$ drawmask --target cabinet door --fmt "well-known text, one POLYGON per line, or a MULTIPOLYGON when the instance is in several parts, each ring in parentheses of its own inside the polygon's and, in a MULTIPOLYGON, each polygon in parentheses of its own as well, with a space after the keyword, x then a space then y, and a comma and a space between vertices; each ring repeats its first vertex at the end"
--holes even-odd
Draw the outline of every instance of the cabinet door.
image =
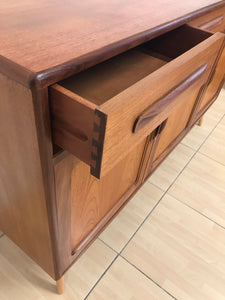
POLYGON ((154 149, 151 153, 152 157, 149 162, 149 164, 147 172, 147 176, 151 174, 158 165, 172 150, 175 146, 184 136, 186 134, 190 118, 194 109, 196 103, 198 99, 198 95, 200 94, 201 88, 199 89, 195 89, 182 103, 175 111, 170 114, 166 122, 163 126, 164 127, 159 134, 154 137, 155 140, 154 145, 154 149))
POLYGON ((137 187, 138 183, 137 178, 146 142, 145 138, 141 143, 129 152, 124 159, 115 166, 115 167, 99 180, 90 175, 89 166, 86 164, 80 161, 75 166, 72 172, 71 193, 71 246, 73 251, 87 242, 101 229, 116 212, 137 187))
MULTIPOLYGON (((225 59, 225 50, 223 50, 222 53, 217 62, 217 64, 212 75, 206 91, 202 99, 199 104, 196 108, 196 113, 191 122, 193 124, 200 118, 209 107, 217 98, 222 87, 224 82, 224 77, 225 71, 224 73, 225 59)), ((225 6, 220 8, 202 16, 190 22, 189 25, 200 28, 200 29, 213 32, 224 32, 225 28, 225 6)))
POLYGON ((194 122, 208 109, 211 104, 215 101, 219 94, 224 82, 224 77, 225 73, 224 68, 225 70, 225 51, 224 49, 217 63, 215 70, 212 75, 212 78, 209 83, 205 93, 197 109, 197 113, 196 117, 193 122, 194 122))

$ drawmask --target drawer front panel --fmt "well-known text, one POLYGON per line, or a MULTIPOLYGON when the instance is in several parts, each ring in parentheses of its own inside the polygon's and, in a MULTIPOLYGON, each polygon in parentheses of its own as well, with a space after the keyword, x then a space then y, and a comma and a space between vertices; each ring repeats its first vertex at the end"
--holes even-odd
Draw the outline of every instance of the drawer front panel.
POLYGON ((225 7, 222 7, 222 8, 215 10, 207 14, 204 14, 203 16, 196 19, 190 22, 189 25, 200 28, 201 29, 206 31, 217 32, 224 32, 225 30, 225 7))
MULTIPOLYGON (((91 174, 98 178, 104 176, 136 146, 165 119, 205 84, 208 79, 224 38, 223 34, 217 33, 209 37, 210 34, 186 26, 184 30, 190 33, 191 44, 199 38, 204 40, 180 56, 186 46, 184 41, 182 47, 174 45, 180 33, 185 36, 183 31, 179 29, 172 34, 173 43, 167 35, 165 42, 160 41, 160 48, 169 49, 171 54, 174 48, 178 57, 174 59, 172 57, 162 58, 167 62, 162 64, 162 59, 153 58, 148 65, 142 55, 140 59, 148 69, 152 69, 152 73, 139 80, 135 82, 134 73, 137 69, 136 64, 133 70, 129 61, 124 65, 125 69, 121 81, 128 76, 133 84, 101 104, 93 103, 58 85, 51 87, 50 92, 53 117, 53 134, 54 140, 59 146, 73 154, 91 166, 91 174)), ((116 77, 117 73, 114 72, 115 80, 120 86, 120 80, 116 77)), ((112 81, 107 83, 111 91, 112 81)), ((105 79, 98 74, 97 78, 105 79)), ((111 64, 106 65, 110 70, 111 64)), ((101 95, 98 88, 96 93, 101 95)), ((88 88, 88 83, 83 86, 88 88)))
MULTIPOLYGON (((179 85, 169 92, 158 101, 154 104, 152 105, 138 117, 134 125, 133 132, 135 133, 142 129, 145 125, 152 121, 154 118, 158 120, 159 120, 160 124, 163 121, 165 113, 173 111, 175 109, 174 106, 177 107, 181 105, 182 103, 182 99, 175 101, 174 102, 174 98, 178 99, 181 94, 183 99, 184 97, 183 93, 189 90, 187 89, 191 87, 193 88, 195 87, 195 83, 199 80, 205 71, 207 66, 206 64, 205 64, 195 71, 189 76, 182 81, 179 85), (163 114, 162 111, 162 107, 163 109, 163 114)), ((192 92, 191 95, 192 97, 192 92)))
POLYGON ((196 93, 207 81, 223 41, 223 35, 218 33, 202 43, 161 68, 152 74, 117 96, 111 101, 104 104, 101 108, 108 117, 105 137, 101 171, 103 174, 122 158, 124 154, 129 149, 135 146, 143 136, 147 136, 151 132, 175 110, 193 95, 196 96, 196 93), (147 110, 151 111, 150 116, 145 125, 134 133, 134 126, 142 114, 147 110), (184 82, 188 85, 179 92, 179 87, 183 86, 184 82), (191 84, 188 83, 191 79, 191 84))

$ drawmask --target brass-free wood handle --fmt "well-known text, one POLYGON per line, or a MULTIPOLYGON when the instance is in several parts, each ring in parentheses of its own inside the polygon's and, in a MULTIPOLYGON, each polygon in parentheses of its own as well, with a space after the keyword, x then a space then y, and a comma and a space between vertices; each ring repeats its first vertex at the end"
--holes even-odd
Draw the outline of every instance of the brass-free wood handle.
MULTIPOLYGON (((142 113, 136 120, 133 127, 133 133, 137 132, 141 129, 147 124, 154 119, 158 117, 160 113, 167 109, 173 109, 173 105, 174 107, 179 104, 177 103, 173 103, 176 97, 178 97, 184 90, 188 88, 200 78, 203 74, 206 69, 207 65, 205 64, 204 64, 196 70, 183 80, 183 81, 173 88, 165 95, 159 99, 153 104, 144 111, 142 113)), ((166 114, 164 118, 168 117, 166 114)), ((159 122, 160 124, 160 119, 159 122)))
POLYGON ((200 28, 200 29, 209 31, 216 27, 217 26, 219 26, 222 22, 224 18, 224 17, 225 16, 221 15, 209 21, 206 22, 201 25, 197 27, 200 28))

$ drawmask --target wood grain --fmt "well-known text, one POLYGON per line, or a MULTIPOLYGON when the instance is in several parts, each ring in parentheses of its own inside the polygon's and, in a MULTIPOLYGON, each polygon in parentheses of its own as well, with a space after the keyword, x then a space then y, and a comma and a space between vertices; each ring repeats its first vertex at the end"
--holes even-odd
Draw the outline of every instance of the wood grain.
MULTIPOLYGON (((72 155, 62 153, 59 159, 53 158, 47 86, 136 46, 208 12, 213 18, 206 21, 208 28, 222 28, 225 1, 205 0, 196 1, 190 0, 185 3, 169 0, 149 1, 145 0, 129 2, 98 0, 84 2, 70 1, 66 5, 57 0, 47 3, 22 0, 19 4, 4 0, 0 3, 0 34, 1 38, 0 53, 0 72, 10 77, 0 75, 1 102, 0 118, 3 125, 0 129, 1 146, 0 151, 0 197, 0 229, 55 279, 59 279, 69 267, 84 251, 99 233, 139 187, 147 171, 146 163, 150 164, 153 146, 159 151, 158 161, 163 159, 187 131, 185 127, 200 87, 206 82, 224 38, 222 34, 213 35, 184 26, 166 35, 171 44, 167 48, 167 53, 154 47, 155 56, 145 51, 131 55, 123 65, 120 60, 126 53, 102 64, 104 72, 95 73, 91 82, 90 74, 81 73, 75 77, 80 78, 75 86, 71 77, 72 86, 56 85, 50 89, 50 93, 61 93, 55 106, 50 105, 55 117, 74 125, 74 114, 79 119, 73 132, 81 140, 88 141, 88 152, 85 148, 73 147, 92 168, 95 163, 103 166, 102 178, 100 181, 89 174, 89 167, 72 155), (137 117, 148 107, 163 96, 167 94, 182 81, 203 65, 207 65, 205 72, 177 98, 179 102, 188 104, 174 112, 163 110, 159 117, 142 128, 136 134, 132 134, 132 127, 137 117), (167 133, 151 143, 146 146, 146 137, 169 115, 167 133), (95 110, 109 117, 104 127, 106 139, 102 138, 100 145, 95 129, 99 126, 95 110), (183 31, 182 39, 171 37, 184 28, 195 34, 184 41, 187 31, 183 31), (180 123, 179 116, 186 110, 184 120, 180 123), (65 108, 67 99, 75 106, 65 108), (221 7, 218 13, 209 11, 221 7), (112 70, 118 60, 117 69, 112 70), (168 8, 161 10, 162 4, 168 8), (21 85, 29 86, 30 90, 21 85), (174 52, 171 56, 169 50, 174 52)), ((199 114, 206 110, 214 99, 222 84, 224 73, 223 69, 224 59, 223 54, 208 88, 208 100, 204 100, 199 114)))
POLYGON ((102 154, 104 145, 105 131, 107 120, 107 116, 99 110, 97 105, 100 105, 122 91, 165 64, 165 62, 157 58, 152 57, 139 51, 132 50, 125 53, 119 56, 90 69, 52 86, 50 89, 50 102, 52 119, 53 141, 58 145, 91 166, 91 174, 100 179, 102 154))
POLYGON ((38 264, 53 277, 55 276, 54 270, 53 255, 47 211, 43 177, 40 156, 33 103, 31 91, 2 75, 0 75, 0 88, 1 92, 0 107, 0 117, 1 121, 0 132, 1 147, 0 148, 0 199, 0 228, 11 239, 38 264))
POLYGON ((95 113, 96 105, 95 105, 76 94, 72 92, 57 84, 50 88, 50 102, 52 121, 53 142, 64 149, 75 155, 80 159, 86 163, 91 164, 91 157, 92 137, 94 125, 95 113))
POLYGON ((215 99, 215 96, 218 96, 218 92, 221 90, 225 77, 224 69, 225 61, 225 49, 223 49, 223 50, 215 68, 215 72, 213 77, 208 86, 204 96, 198 108, 198 112, 200 112, 206 106, 214 99, 215 99))
POLYGON ((181 25, 190 20, 214 9, 225 5, 225 1, 209 0, 190 1, 164 0, 150 1, 146 0, 127 2, 102 0, 76 1, 68 1, 66 5, 58 0, 47 2, 32 0, 28 2, 23 0, 16 4, 12 1, 2 0, 1 4, 0 15, 1 24, 0 29, 1 43, 0 54, 0 70, 7 72, 13 77, 15 73, 26 74, 20 79, 28 86, 34 78, 29 78, 29 72, 36 73, 36 80, 41 81, 45 80, 46 85, 58 81, 83 69, 129 49, 141 43, 181 25))
POLYGON ((140 130, 155 118, 159 118, 159 114, 163 112, 165 115, 165 111, 173 111, 179 106, 182 104, 181 99, 180 101, 176 101, 183 92, 190 87, 195 84, 195 83, 204 73, 206 69, 207 65, 205 64, 196 70, 195 69, 191 75, 185 78, 172 90, 171 90, 165 95, 160 99, 156 101, 153 105, 148 108, 139 116, 135 122, 133 130, 134 134, 140 130))
POLYGON ((71 177, 73 169, 80 161, 72 155, 68 155, 68 156, 64 158, 60 161, 55 164, 54 168, 56 197, 57 205, 56 204, 57 210, 58 236, 58 245, 60 256, 58 259, 58 273, 60 278, 71 263, 72 262, 71 251, 71 177))
POLYGON ((163 66, 159 69, 103 104, 98 108, 108 115, 102 163, 102 176, 118 161, 124 157, 126 149, 135 146, 142 137, 146 136, 151 132, 173 112, 164 110, 160 114, 135 134, 132 131, 133 125, 138 116, 147 108, 177 86, 178 86, 182 79, 186 78, 192 74, 193 70, 207 63, 207 67, 204 75, 200 78, 190 87, 184 90, 182 94, 177 97, 176 101, 181 103, 184 99, 188 99, 194 95, 197 97, 196 93, 207 80, 220 48, 223 42, 223 34, 217 33, 177 58, 163 66))
POLYGON ((182 132, 188 125, 189 120, 191 116, 192 111, 195 104, 198 99, 199 92, 199 88, 195 88, 195 89, 192 93, 189 98, 186 98, 184 102, 173 112, 171 114, 168 119, 166 126, 162 133, 161 133, 159 142, 157 146, 157 149, 154 156, 154 160, 167 149, 170 145, 182 132))
POLYGON ((81 162, 75 167, 72 174, 71 197, 71 229, 72 249, 76 249, 82 241, 116 203, 135 183, 145 144, 145 139, 134 149, 128 153, 123 161, 119 163, 106 175, 100 181, 89 174, 89 167, 81 162))
POLYGON ((58 85, 51 87, 51 102, 53 118, 53 134, 55 142, 60 146, 91 166, 91 173, 97 177, 103 176, 118 162, 123 158, 131 147, 135 147, 141 139, 146 137, 159 125, 179 106, 194 93, 196 98, 196 93, 207 80, 224 38, 222 34, 218 33, 212 36, 197 29, 184 26, 178 29, 152 41, 141 47, 139 52, 146 48, 147 52, 141 54, 135 51, 125 53, 119 57, 88 70, 63 82, 63 86, 58 85), (153 104, 154 117, 148 118, 147 126, 141 126, 139 132, 132 133, 133 126, 137 123, 137 118, 153 104), (168 49, 168 57, 180 56, 167 63, 147 53, 152 45, 155 52, 159 49, 160 54, 163 45, 164 52, 165 57, 168 49), (94 108, 99 116, 103 115, 105 120, 103 126, 96 125, 100 122, 94 116, 94 108), (102 129, 102 138, 95 137, 96 126, 102 129), (188 32, 194 39, 188 38, 183 46, 179 46, 188 32), (178 47, 165 47, 165 43, 168 39, 173 46, 177 43, 178 47), (91 86, 86 88, 89 81, 91 86), (166 82, 162 87, 161 82, 166 82), (145 71, 141 70, 147 66, 145 71), (180 55, 184 50, 185 54, 180 55))
POLYGON ((58 83, 60 85, 72 92, 81 96, 81 97, 86 99, 91 103, 98 105, 98 106, 104 103, 113 97, 153 72, 167 63, 163 60, 152 56, 140 51, 136 48, 119 55, 108 60, 71 77, 58 83))
POLYGON ((221 8, 213 10, 212 12, 205 14, 204 15, 200 17, 195 19, 189 23, 192 26, 200 28, 203 30, 214 32, 219 32, 220 30, 222 33, 225 29, 225 7, 221 7, 221 8))

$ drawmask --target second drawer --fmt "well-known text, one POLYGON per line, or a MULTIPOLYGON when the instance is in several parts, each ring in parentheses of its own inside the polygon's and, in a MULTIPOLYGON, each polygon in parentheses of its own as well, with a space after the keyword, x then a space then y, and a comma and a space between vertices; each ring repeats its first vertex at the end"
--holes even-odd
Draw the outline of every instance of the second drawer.
POLYGON ((104 175, 134 147, 166 118, 193 93, 200 91, 209 78, 215 61, 223 42, 224 37, 222 33, 211 34, 185 25, 124 53, 79 73, 50 87, 50 100, 54 143, 76 156, 91 166, 91 174, 98 178, 104 175))

